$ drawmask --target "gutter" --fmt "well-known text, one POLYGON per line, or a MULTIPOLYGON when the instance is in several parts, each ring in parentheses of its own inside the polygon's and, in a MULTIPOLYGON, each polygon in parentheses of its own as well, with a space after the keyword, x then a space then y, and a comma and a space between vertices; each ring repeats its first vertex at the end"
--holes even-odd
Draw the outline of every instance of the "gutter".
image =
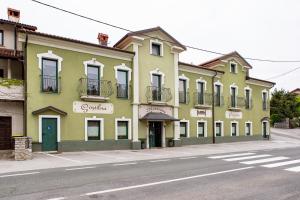
POLYGON ((215 71, 215 75, 212 78, 212 130, 213 138, 212 136, 213 140, 213 144, 215 144, 215 89, 214 85, 215 77, 216 77, 218 73, 219 72, 215 71))

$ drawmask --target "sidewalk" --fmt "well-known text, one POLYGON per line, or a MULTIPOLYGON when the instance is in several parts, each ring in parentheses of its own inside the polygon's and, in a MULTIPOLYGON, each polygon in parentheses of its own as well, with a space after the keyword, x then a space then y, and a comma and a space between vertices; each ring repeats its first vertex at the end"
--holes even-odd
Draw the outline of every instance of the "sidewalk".
POLYGON ((92 151, 70 152, 62 153, 60 154, 34 153, 34 159, 26 161, 0 160, 0 173, 8 173, 12 172, 33 170, 77 166, 125 162, 130 162, 140 160, 144 160, 159 159, 179 157, 198 156, 212 154, 246 151, 250 151, 285 148, 300 147, 300 140, 289 137, 284 137, 281 135, 273 134, 271 141, 255 141, 232 143, 214 144, 198 145, 179 147, 156 149, 148 149, 136 151, 132 150, 98 151, 92 151))

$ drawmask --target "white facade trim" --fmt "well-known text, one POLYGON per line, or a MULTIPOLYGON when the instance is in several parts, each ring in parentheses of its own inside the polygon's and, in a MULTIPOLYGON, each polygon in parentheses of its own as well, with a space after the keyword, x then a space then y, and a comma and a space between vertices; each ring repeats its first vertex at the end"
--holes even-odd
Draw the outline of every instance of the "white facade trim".
POLYGON ((199 126, 198 125, 200 122, 203 123, 204 123, 204 137, 207 137, 207 120, 200 119, 202 120, 197 120, 197 124, 195 125, 197 126, 196 129, 197 127, 196 131, 197 129, 196 137, 199 138, 198 133, 199 129, 198 131, 199 126))
POLYGON ((125 118, 124 116, 120 118, 115 118, 115 140, 119 140, 118 137, 118 122, 120 121, 124 121, 128 122, 128 140, 131 140, 132 138, 132 134, 131 132, 132 128, 131 123, 131 119, 129 118, 125 118))
POLYGON ((231 136, 233 136, 232 133, 233 129, 232 128, 232 124, 236 124, 236 136, 239 136, 239 122, 235 120, 233 121, 231 121, 230 124, 231 125, 230 128, 230 132, 231 136))
POLYGON ((216 136, 216 125, 217 123, 221 123, 221 136, 222 138, 224 135, 224 122, 220 120, 217 120, 217 122, 216 120, 214 124, 215 128, 215 133, 214 133, 216 137, 220 137, 220 136, 216 136))
POLYGON ((189 81, 190 79, 183 74, 179 76, 179 80, 185 80, 186 82, 186 89, 189 89, 189 81))
POLYGON ((221 93, 223 93, 223 84, 219 81, 221 80, 216 80, 218 81, 214 82, 214 86, 219 85, 220 87, 221 93))
POLYGON ((233 82, 230 86, 230 94, 233 94, 231 92, 231 88, 236 88, 236 96, 238 96, 238 86, 234 83, 233 82))
POLYGON ((100 77, 103 77, 103 72, 104 64, 100 63, 101 62, 96 61, 96 58, 92 58, 92 60, 85 61, 83 62, 85 69, 85 75, 87 75, 88 71, 87 73, 87 68, 90 64, 90 66, 94 66, 99 67, 100 71, 100 77))
POLYGON ((150 46, 149 51, 151 52, 148 52, 152 55, 153 55, 152 52, 152 44, 156 44, 160 45, 160 56, 163 56, 163 52, 164 48, 163 47, 163 43, 161 42, 157 39, 153 40, 150 40, 150 46))
POLYGON ((52 118, 57 119, 57 142, 60 142, 61 140, 61 132, 60 123, 61 125, 60 121, 61 121, 60 115, 39 115, 38 120, 39 120, 38 124, 39 122, 39 143, 40 143, 44 142, 42 140, 42 119, 45 118, 52 118))
POLYGON ((128 82, 132 81, 131 80, 131 75, 132 69, 127 66, 123 63, 122 64, 114 67, 115 73, 115 78, 118 80, 117 74, 118 75, 117 71, 120 70, 129 72, 128 73, 128 82))
POLYGON ((206 92, 207 88, 207 81, 205 80, 201 77, 200 78, 196 80, 196 88, 198 92, 199 87, 198 89, 198 84, 199 82, 204 84, 204 89, 206 92))
POLYGON ((153 77, 151 76, 156 75, 160 75, 162 79, 161 80, 161 84, 164 85, 165 79, 164 81, 165 77, 165 74, 158 68, 155 69, 149 72, 150 74, 150 80, 152 85, 153 81, 153 77))
POLYGON ((61 64, 63 60, 63 58, 55 54, 52 54, 54 53, 50 50, 49 49, 47 53, 43 53, 37 54, 38 60, 39 58, 38 65, 39 69, 42 69, 42 59, 44 58, 48 59, 57 60, 58 68, 58 72, 62 71, 61 70, 61 66, 62 66, 61 64))
POLYGON ((253 125, 252 121, 246 121, 245 124, 245 136, 248 136, 246 135, 247 129, 247 124, 250 124, 250 136, 254 135, 253 134, 253 125))
POLYGON ((190 136, 190 124, 189 120, 183 119, 181 121, 180 119, 180 124, 182 122, 187 124, 187 129, 186 132, 187 130, 186 137, 189 138, 190 136))
POLYGON ((103 141, 104 139, 104 119, 102 118, 98 118, 95 116, 91 117, 93 118, 85 118, 85 141, 88 141, 88 130, 87 132, 88 125, 88 121, 100 121, 100 141, 103 141))

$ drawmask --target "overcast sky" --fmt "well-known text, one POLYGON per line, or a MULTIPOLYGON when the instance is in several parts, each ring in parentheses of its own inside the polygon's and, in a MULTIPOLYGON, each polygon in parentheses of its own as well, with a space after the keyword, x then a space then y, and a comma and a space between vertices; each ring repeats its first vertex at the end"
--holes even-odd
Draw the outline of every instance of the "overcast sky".
MULTIPOLYGON (((184 0, 159 0, 144 1, 140 0, 100 0, 39 0, 41 1, 97 19, 133 30, 139 30, 156 26, 160 26, 183 44, 225 53, 236 50, 244 57, 279 60, 300 60, 300 0, 294 0, 184 0)), ((60 12, 35 3, 30 0, 0 0, 0 17, 6 19, 7 15, 6 7, 10 7, 21 10, 21 22, 37 26, 39 31, 96 43, 98 31, 109 34, 110 47, 123 36, 126 32, 60 12)), ((267 79, 300 66, 300 63, 274 63, 249 61, 253 68, 249 74, 253 77, 267 79)), ((300 86, 300 69, 280 78, 271 80, 277 83, 276 87, 291 90, 300 86)), ((189 50, 180 55, 180 60, 189 63, 198 64, 218 56, 216 55, 188 49, 189 50)))

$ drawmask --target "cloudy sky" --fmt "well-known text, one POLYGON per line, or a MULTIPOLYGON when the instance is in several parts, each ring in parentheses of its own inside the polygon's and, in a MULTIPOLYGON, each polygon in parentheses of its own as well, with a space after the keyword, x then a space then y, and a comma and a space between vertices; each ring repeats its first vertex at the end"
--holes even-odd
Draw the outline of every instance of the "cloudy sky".
MULTIPOLYGON (((282 60, 300 60, 300 0, 294 0, 193 0, 178 1, 170 0, 153 0, 149 1, 135 0, 100 0, 39 0, 41 1, 97 19, 132 30, 138 30, 158 26, 163 28, 183 44, 220 52, 227 53, 236 50, 243 56, 263 59, 282 60)), ((38 31, 97 43, 97 33, 101 32, 109 34, 110 47, 127 32, 59 12, 35 3, 30 0, 0 0, 0 17, 6 19, 7 15, 6 7, 11 7, 21 10, 21 22, 38 26, 38 31)), ((266 79, 300 67, 300 63, 277 63, 249 61, 253 67, 250 75, 257 78, 266 79)), ((300 86, 300 69, 279 78, 270 80, 277 83, 276 87, 291 90, 300 86)), ((217 55, 196 51, 190 49, 180 56, 180 60, 188 63, 199 64, 209 59, 217 57, 217 55)))

